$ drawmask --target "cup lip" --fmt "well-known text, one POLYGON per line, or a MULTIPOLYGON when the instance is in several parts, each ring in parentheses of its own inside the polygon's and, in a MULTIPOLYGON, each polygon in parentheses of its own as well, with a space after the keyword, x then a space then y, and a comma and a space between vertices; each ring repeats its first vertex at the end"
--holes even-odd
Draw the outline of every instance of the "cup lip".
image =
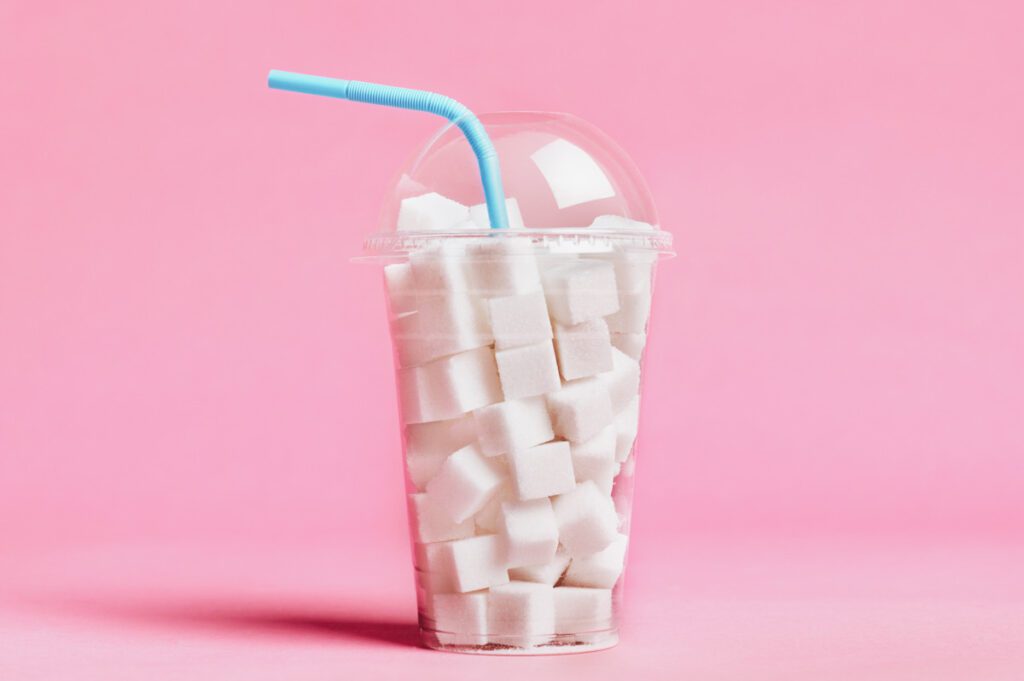
POLYGON ((444 242, 458 242, 465 243, 487 239, 512 239, 529 242, 540 247, 557 247, 559 252, 605 252, 612 250, 648 253, 667 258, 674 256, 671 233, 658 229, 604 229, 591 226, 578 228, 552 228, 534 229, 520 228, 494 229, 486 228, 430 231, 380 232, 372 234, 365 239, 363 245, 364 255, 354 257, 352 261, 372 263, 404 256, 444 242))

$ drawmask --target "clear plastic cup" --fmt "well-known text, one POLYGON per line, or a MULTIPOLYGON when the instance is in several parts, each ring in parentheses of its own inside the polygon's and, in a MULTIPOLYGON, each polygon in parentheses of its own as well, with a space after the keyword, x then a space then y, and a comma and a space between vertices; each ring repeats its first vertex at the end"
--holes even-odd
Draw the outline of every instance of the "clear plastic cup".
POLYGON ((382 215, 383 230, 366 240, 367 259, 383 263, 402 426, 402 442, 422 641, 434 649, 487 654, 557 654, 608 648, 617 642, 629 532, 645 348, 655 269, 659 256, 670 254, 671 236, 658 229, 652 202, 641 177, 624 153, 597 129, 569 115, 527 113, 480 116, 499 154, 508 202, 510 228, 490 230, 472 150, 453 125, 441 130, 400 174, 382 215))

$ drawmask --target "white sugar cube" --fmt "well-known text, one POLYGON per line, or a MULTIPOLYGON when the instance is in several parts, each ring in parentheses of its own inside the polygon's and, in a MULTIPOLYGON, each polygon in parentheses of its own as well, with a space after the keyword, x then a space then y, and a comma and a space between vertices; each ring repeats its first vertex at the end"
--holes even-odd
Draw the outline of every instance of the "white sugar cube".
POLYGON ((508 454, 508 463, 515 492, 520 500, 536 499, 566 492, 574 488, 575 480, 572 465, 571 451, 568 443, 559 441, 543 444, 523 450, 513 451, 508 454))
POLYGON ((595 553, 602 550, 612 542, 617 535, 618 518, 612 499, 601 492, 593 481, 587 481, 579 484, 573 489, 554 498, 552 503, 559 529, 560 542, 573 557, 595 553))
POLYGON ((397 222, 397 231, 418 231, 447 230, 470 218, 468 207, 433 191, 422 195, 408 198, 401 201, 397 222))
POLYGON ((473 412, 481 450, 488 456, 502 454, 513 450, 526 448, 552 440, 554 435, 548 410, 543 396, 516 400, 510 400, 483 407, 473 412))
POLYGON ((640 293, 645 294, 649 300, 653 289, 653 269, 656 258, 648 254, 624 254, 614 260, 615 273, 620 295, 621 304, 621 293, 640 293))
POLYGON ((483 296, 508 296, 540 290, 541 282, 534 246, 528 239, 505 236, 471 242, 468 246, 466 257, 471 279, 475 292, 483 296))
MULTIPOLYGON (((505 200, 508 219, 508 227, 512 229, 520 229, 524 227, 524 224, 518 202, 514 197, 509 197, 505 200)), ((486 203, 472 205, 469 209, 469 215, 476 227, 485 229, 491 227, 489 215, 486 203)))
POLYGON ((619 292, 619 299, 620 305, 618 311, 606 317, 608 329, 616 333, 645 333, 651 308, 651 294, 649 290, 636 292, 619 292))
POLYGON ((506 399, 513 399, 534 396, 557 390, 561 385, 553 346, 550 340, 536 344, 499 350, 495 354, 502 389, 506 399))
POLYGON ((430 349, 423 340, 419 325, 419 312, 414 311, 400 314, 393 318, 391 322, 391 334, 399 368, 411 367, 422 364, 432 358, 430 349))
POLYGON ((499 532, 500 513, 502 504, 507 501, 511 501, 517 498, 510 480, 506 480, 492 496, 490 500, 475 514, 474 519, 478 534, 495 534, 499 532))
POLYGON ((503 482, 505 475, 499 460, 486 458, 473 443, 453 453, 445 460, 437 474, 427 483, 426 488, 430 501, 444 511, 452 521, 459 523, 468 519, 482 508, 503 482))
POLYGON ((414 286, 411 269, 409 263, 395 263, 383 267, 386 289, 392 316, 413 311, 415 305, 414 286))
POLYGON ((623 463, 629 456, 638 433, 639 411, 639 395, 636 395, 630 402, 624 410, 617 415, 615 420, 616 436, 616 460, 623 463))
POLYGON ((636 293, 643 292, 650 296, 653 286, 653 268, 657 257, 649 253, 627 252, 617 252, 613 258, 616 280, 620 294, 624 292, 636 293))
MULTIPOLYGON (((443 555, 448 551, 445 542, 427 544, 419 543, 414 544, 414 561, 417 581, 427 593, 450 593, 455 591, 454 577, 451 569, 443 555)), ((427 604, 431 603, 428 598, 427 604)))
POLYGON ((556 619, 554 628, 558 634, 585 634, 599 632, 609 629, 612 623, 612 594, 610 589, 588 588, 572 586, 560 586, 553 589, 556 619))
POLYGON ((612 314, 618 310, 619 304, 613 265, 609 262, 593 260, 580 260, 560 265, 546 270, 543 275, 543 284, 551 316, 561 324, 574 325, 594 318, 612 314))
POLYGON ((551 585, 557 583, 569 564, 571 559, 568 553, 561 546, 557 550, 553 559, 543 564, 513 568, 508 571, 511 579, 516 580, 541 583, 551 585))
POLYGON ((438 542, 474 536, 475 526, 471 518, 461 522, 453 522, 446 511, 440 508, 427 494, 417 493, 409 495, 411 513, 416 541, 422 543, 438 542))
POLYGON ((407 453, 411 456, 417 456, 423 454, 439 453, 445 456, 473 442, 477 438, 476 421, 470 413, 458 418, 430 423, 413 424, 406 427, 406 445, 407 453))
POLYGON ((502 394, 493 353, 488 346, 443 358, 419 366, 402 369, 398 372, 398 385, 402 415, 405 423, 418 423, 451 419, 478 408, 501 401, 502 394))
POLYGON ((427 482, 436 474, 446 457, 453 452, 466 446, 476 439, 475 421, 471 414, 456 419, 411 425, 406 427, 406 462, 410 477, 417 490, 423 490, 427 482))
POLYGON ((487 643, 487 591, 478 591, 464 594, 435 594, 431 596, 430 608, 438 641, 443 645, 483 645, 487 643))
POLYGON ((441 245, 414 252, 408 257, 416 297, 470 291, 469 272, 465 255, 461 251, 458 245, 447 242, 441 245))
POLYGON ((546 245, 548 250, 538 251, 535 256, 541 276, 542 283, 546 273, 554 269, 559 268, 565 265, 578 262, 581 260, 579 253, 561 248, 554 241, 546 245))
POLYGON ((611 342, 614 347, 633 359, 640 361, 646 342, 646 333, 613 333, 611 336, 611 342))
POLYGON ((612 481, 617 471, 616 466, 616 454, 617 434, 616 429, 613 425, 605 428, 596 435, 588 440, 571 444, 571 449, 575 478, 578 483, 588 480, 594 481, 605 493, 610 494, 612 481))
POLYGON ((477 298, 464 293, 422 295, 417 297, 417 308, 416 333, 418 334, 417 345, 423 348, 428 360, 489 345, 493 340, 484 302, 477 298))
POLYGON ((491 330, 498 350, 525 345, 530 345, 552 340, 553 333, 543 292, 539 290, 529 293, 492 298, 487 301, 491 330))
POLYGON ((630 403, 639 393, 640 379, 640 367, 639 362, 613 347, 612 354, 613 367, 610 371, 599 374, 596 378, 605 384, 611 401, 613 412, 617 414, 627 407, 630 403))
POLYGON ((556 434, 574 442, 582 442, 595 436, 602 430, 612 423, 613 417, 612 405, 606 382, 594 377, 567 382, 561 390, 547 395, 547 403, 552 415, 553 428, 556 434))
POLYGON ((504 502, 499 517, 499 534, 504 542, 506 567, 518 567, 543 564, 553 560, 558 546, 558 529, 550 502, 546 497, 531 500, 504 502))
POLYGON ((602 318, 596 318, 571 326, 556 324, 554 330, 554 342, 559 367, 562 377, 567 381, 591 376, 612 369, 612 347, 608 326, 602 318))
POLYGON ((596 475, 591 479, 603 494, 609 497, 612 493, 616 478, 621 468, 620 464, 616 463, 613 468, 596 475))
POLYGON ((447 456, 446 454, 436 453, 429 453, 416 456, 407 454, 406 459, 407 470, 414 487, 419 491, 424 490, 427 483, 436 475, 447 456))
POLYGON ((553 590, 550 585, 528 582, 510 582, 504 585, 492 587, 488 594, 488 629, 490 642, 500 644, 522 647, 536 646, 548 642, 553 637, 555 626, 555 616, 553 590))
POLYGON ((623 571, 628 540, 628 536, 617 533, 613 540, 604 549, 586 556, 574 556, 564 577, 564 584, 574 586, 611 589, 623 571))
POLYGON ((496 535, 481 535, 467 538, 427 545, 437 547, 436 561, 440 572, 451 576, 451 584, 455 592, 464 593, 508 583, 508 575, 504 563, 504 555, 500 540, 496 535))

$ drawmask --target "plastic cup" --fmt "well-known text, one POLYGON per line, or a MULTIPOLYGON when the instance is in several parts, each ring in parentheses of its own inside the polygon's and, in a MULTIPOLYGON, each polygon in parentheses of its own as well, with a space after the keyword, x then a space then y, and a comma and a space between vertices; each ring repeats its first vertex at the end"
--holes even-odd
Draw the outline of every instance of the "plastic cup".
POLYGON ((433 649, 482 654, 559 654, 603 649, 617 644, 621 618, 647 333, 656 261, 670 251, 670 236, 658 229, 646 187, 630 162, 608 138, 576 118, 556 114, 498 114, 480 117, 499 153, 509 202, 509 229, 489 230, 470 147, 452 127, 445 128, 414 156, 398 178, 382 215, 383 230, 366 240, 367 259, 383 263, 402 432, 401 440, 422 643, 433 649))
POLYGON ((454 99, 421 90, 275 71, 267 79, 272 88, 433 113, 451 120, 406 166, 385 205, 381 231, 365 240, 366 260, 383 262, 395 361, 421 637, 434 649, 487 654, 552 654, 604 649, 617 643, 630 524, 643 367, 656 260, 671 253, 671 236, 658 229, 653 203, 641 176, 623 151, 594 127, 565 114, 513 113, 478 117, 454 99))

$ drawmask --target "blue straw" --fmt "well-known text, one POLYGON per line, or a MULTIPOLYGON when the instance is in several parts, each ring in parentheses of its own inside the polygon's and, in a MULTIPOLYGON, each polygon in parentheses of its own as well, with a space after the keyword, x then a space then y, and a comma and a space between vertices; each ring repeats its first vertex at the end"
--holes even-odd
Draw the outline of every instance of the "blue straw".
POLYGON ((267 82, 270 88, 428 112, 445 117, 459 128, 467 139, 477 158, 490 221, 492 228, 508 228, 508 220, 497 153, 483 126, 475 115, 465 106, 453 99, 436 93, 399 87, 271 70, 267 82))

